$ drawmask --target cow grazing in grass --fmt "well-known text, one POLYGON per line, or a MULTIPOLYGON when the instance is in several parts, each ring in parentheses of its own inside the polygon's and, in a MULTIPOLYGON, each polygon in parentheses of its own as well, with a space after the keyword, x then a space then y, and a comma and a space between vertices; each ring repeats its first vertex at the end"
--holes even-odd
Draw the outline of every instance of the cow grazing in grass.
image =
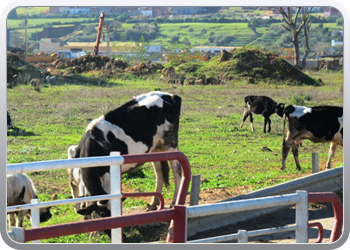
MULTIPOLYGON (((164 92, 156 91, 146 94, 142 94, 136 97, 117 108, 94 120, 88 125, 86 130, 78 145, 74 158, 84 157, 103 156, 109 155, 111 151, 119 151, 122 155, 127 154, 148 153, 166 151, 178 151, 178 134, 181 103, 181 97, 164 92)), ((109 176, 109 167, 81 168, 81 177, 85 186, 89 196, 108 194, 100 179, 109 176)), ((156 191, 161 192, 163 184, 168 184, 169 168, 167 162, 153 162, 153 166, 156 174, 156 191)), ((175 180, 175 189, 173 203, 175 203, 181 179, 181 166, 178 161, 174 160, 170 162, 175 180)), ((105 207, 108 201, 101 201, 96 204, 90 206, 84 209, 80 209, 78 213, 85 215, 90 213, 98 207, 105 207)), ((122 168, 122 173, 128 173, 136 170, 143 164, 125 164, 121 166, 122 168)), ((154 196, 148 210, 155 210, 159 202, 158 198, 154 196)))
MULTIPOLYGON (((81 173, 81 169, 79 168, 70 168, 72 169, 68 169, 69 181, 69 182, 71 189, 71 193, 74 199, 75 198, 86 197, 87 195, 87 191, 82 179, 81 173)), ((104 175, 103 178, 100 178, 104 190, 108 193, 110 192, 110 180, 109 175, 104 175)), ((68 152, 68 159, 71 159, 75 157, 76 151, 78 147, 77 145, 74 145, 69 147, 68 152)), ((88 203, 75 203, 74 206, 75 212, 77 212, 81 209, 86 207, 88 203)))
MULTIPOLYGON (((37 199, 37 197, 34 185, 27 175, 22 173, 23 174, 15 174, 7 175, 7 206, 11 206, 25 204, 30 204, 31 199, 37 199)), ((24 218, 29 211, 27 210, 22 210, 18 212, 9 213, 9 219, 10 227, 22 227, 24 218), (17 223, 15 223, 15 214, 17 214, 17 223)), ((44 222, 51 218, 50 208, 40 208, 40 222, 44 222)))
POLYGON ((286 165, 286 159, 291 148, 296 164, 298 170, 302 170, 301 169, 298 157, 298 148, 303 139, 308 139, 315 143, 325 143, 330 142, 329 156, 326 165, 327 169, 331 168, 331 160, 338 145, 343 146, 343 107, 328 106, 306 107, 302 106, 290 105, 285 108, 284 113, 283 138, 282 159, 282 170, 284 170, 286 165), (288 122, 287 138, 285 140, 285 122, 288 122))
POLYGON ((12 129, 13 127, 13 122, 9 112, 7 110, 7 128, 12 129))
POLYGON ((283 109, 284 108, 284 104, 283 103, 279 103, 279 104, 273 100, 269 97, 265 96, 257 96, 249 95, 244 98, 245 104, 245 108, 241 124, 240 123, 240 128, 242 128, 244 123, 248 116, 249 115, 250 116, 251 128, 254 133, 253 117, 252 114, 258 114, 263 116, 264 118, 264 133, 266 133, 266 126, 268 123, 268 132, 272 131, 271 130, 271 121, 269 117, 273 114, 275 113, 277 108, 283 109))

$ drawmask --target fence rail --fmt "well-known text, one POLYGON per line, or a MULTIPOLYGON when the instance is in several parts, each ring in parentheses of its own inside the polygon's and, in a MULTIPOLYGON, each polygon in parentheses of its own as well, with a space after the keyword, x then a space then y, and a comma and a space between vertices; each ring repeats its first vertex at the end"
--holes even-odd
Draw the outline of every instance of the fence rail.
MULTIPOLYGON (((120 173, 120 170, 115 170, 114 167, 118 167, 123 164, 140 163, 158 161, 178 160, 182 168, 182 178, 175 204, 177 205, 185 203, 187 192, 189 186, 191 175, 191 170, 187 157, 182 153, 177 151, 175 152, 166 152, 142 154, 138 154, 119 156, 121 155, 113 156, 115 152, 111 152, 111 156, 97 157, 93 157, 74 159, 57 160, 37 162, 28 163, 12 164, 7 165, 7 174, 26 173, 36 171, 42 171, 75 168, 102 166, 110 166, 114 173, 120 173)), ((27 241, 56 237, 57 233, 70 233, 61 235, 75 234, 82 232, 79 224, 73 223, 65 224, 47 227, 33 228, 26 230, 18 228, 13 228, 13 231, 8 234, 15 239, 27 241), (17 234, 23 232, 25 236, 18 238, 13 232, 17 234), (50 230, 52 228, 65 228, 60 231, 50 230), (40 232, 34 236, 30 236, 32 232, 40 232)), ((27 209, 31 209, 38 213, 40 207, 44 207, 67 204, 68 203, 76 203, 86 201, 92 201, 104 199, 119 199, 123 197, 148 196, 153 195, 160 198, 160 209, 164 207, 164 200, 161 194, 156 192, 150 193, 130 194, 113 194, 73 199, 47 202, 17 206, 8 207, 8 212, 27 209)), ((93 225, 95 223, 89 220, 87 228, 84 229, 83 232, 97 231, 120 227, 118 225, 114 225, 108 228, 109 224, 104 221, 102 227, 97 224, 95 229, 93 225)), ((175 228, 173 216, 167 216, 172 221, 169 228, 175 228)), ((115 208, 112 202, 111 211, 112 217, 120 214, 113 212, 115 208)), ((152 222, 152 214, 148 213, 143 216, 152 222)), ((111 178, 111 187, 114 179, 118 179, 120 184, 120 177, 116 178, 111 178)), ((138 219, 140 223, 144 220, 138 219)), ((112 243, 113 241, 113 232, 112 230, 112 243)), ((111 172, 111 176, 116 175, 111 172)), ((172 239, 170 235, 167 238, 172 239)), ((117 242, 121 242, 120 238, 117 242)), ((122 237, 121 234, 117 237, 122 237)))

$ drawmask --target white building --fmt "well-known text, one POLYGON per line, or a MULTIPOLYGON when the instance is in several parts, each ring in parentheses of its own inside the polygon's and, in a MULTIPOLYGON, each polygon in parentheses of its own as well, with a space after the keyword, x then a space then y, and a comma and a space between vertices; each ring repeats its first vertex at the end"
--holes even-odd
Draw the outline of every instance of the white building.
POLYGON ((153 53, 151 52, 156 53, 161 52, 161 45, 152 45, 148 46, 144 46, 144 49, 145 47, 147 53, 153 53))
POLYGON ((334 46, 343 45, 343 41, 339 41, 331 40, 331 45, 334 46))
POLYGON ((83 14, 90 13, 90 7, 59 7, 59 10, 61 14, 83 14))
POLYGON ((144 15, 150 17, 152 16, 152 10, 142 10, 140 11, 141 15, 144 15))

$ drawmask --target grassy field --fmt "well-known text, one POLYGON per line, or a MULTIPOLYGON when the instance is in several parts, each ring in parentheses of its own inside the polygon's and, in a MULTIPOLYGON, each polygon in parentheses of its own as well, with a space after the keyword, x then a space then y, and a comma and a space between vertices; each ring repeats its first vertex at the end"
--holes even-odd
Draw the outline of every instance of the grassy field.
MULTIPOLYGON (((17 130, 7 130, 7 163, 14 163, 61 159, 66 158, 68 146, 77 144, 90 121, 125 102, 133 96, 157 89, 179 95, 183 99, 180 123, 179 148, 188 158, 192 169, 192 174, 201 174, 201 193, 206 194, 218 189, 225 189, 231 197, 306 175, 311 174, 311 152, 319 152, 320 171, 325 170, 329 144, 314 144, 306 140, 300 150, 300 161, 304 171, 297 172, 292 155, 287 158, 287 171, 281 171, 282 119, 273 114, 272 119, 272 129, 270 134, 263 134, 263 117, 254 116, 255 132, 251 131, 248 119, 243 128, 239 128, 244 107, 243 98, 247 94, 267 95, 279 102, 294 103, 298 96, 307 96, 306 106, 321 105, 343 105, 343 73, 321 72, 308 72, 317 79, 321 78, 325 85, 318 87, 292 87, 284 85, 275 85, 261 84, 257 85, 247 84, 237 81, 218 86, 187 86, 171 85, 160 82, 158 77, 147 80, 131 80, 127 81, 113 80, 102 84, 89 79, 73 84, 73 80, 58 81, 52 85, 43 85, 39 93, 30 86, 21 85, 7 91, 7 107, 10 111, 17 130), (264 147, 271 149, 265 152, 264 147)), ((71 197, 68 182, 68 176, 65 170, 38 172, 28 174, 35 184, 41 201, 50 200, 52 195, 58 193, 58 199, 66 199, 71 197)), ((124 192, 146 191, 154 191, 155 176, 151 164, 147 163, 138 172, 124 175, 122 180, 124 192)), ((74 213, 72 205, 52 207, 53 218, 42 225, 49 225, 82 220, 81 216, 74 213)), ((45 240, 42 242, 110 242, 106 236, 89 239, 87 234, 45 240)), ((126 242, 139 242, 143 240, 160 240, 155 236, 147 237, 147 230, 128 228, 126 232, 127 238, 126 242)), ((145 206, 151 199, 128 199, 122 204, 125 208, 145 206)), ((332 167, 342 166, 342 148, 340 147, 335 156, 332 167)), ((174 187, 173 181, 169 189, 163 190, 167 207, 170 203, 174 187)), ((212 197, 218 201, 221 197, 212 197)))

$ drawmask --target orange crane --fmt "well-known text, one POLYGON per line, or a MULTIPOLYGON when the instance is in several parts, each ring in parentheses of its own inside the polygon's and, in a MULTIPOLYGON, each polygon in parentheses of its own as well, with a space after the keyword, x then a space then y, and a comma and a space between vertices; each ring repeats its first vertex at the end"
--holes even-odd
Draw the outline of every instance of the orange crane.
POLYGON ((104 19, 104 14, 105 13, 101 12, 99 24, 97 36, 96 43, 94 47, 94 55, 98 55, 99 47, 100 40, 102 27, 104 19))

